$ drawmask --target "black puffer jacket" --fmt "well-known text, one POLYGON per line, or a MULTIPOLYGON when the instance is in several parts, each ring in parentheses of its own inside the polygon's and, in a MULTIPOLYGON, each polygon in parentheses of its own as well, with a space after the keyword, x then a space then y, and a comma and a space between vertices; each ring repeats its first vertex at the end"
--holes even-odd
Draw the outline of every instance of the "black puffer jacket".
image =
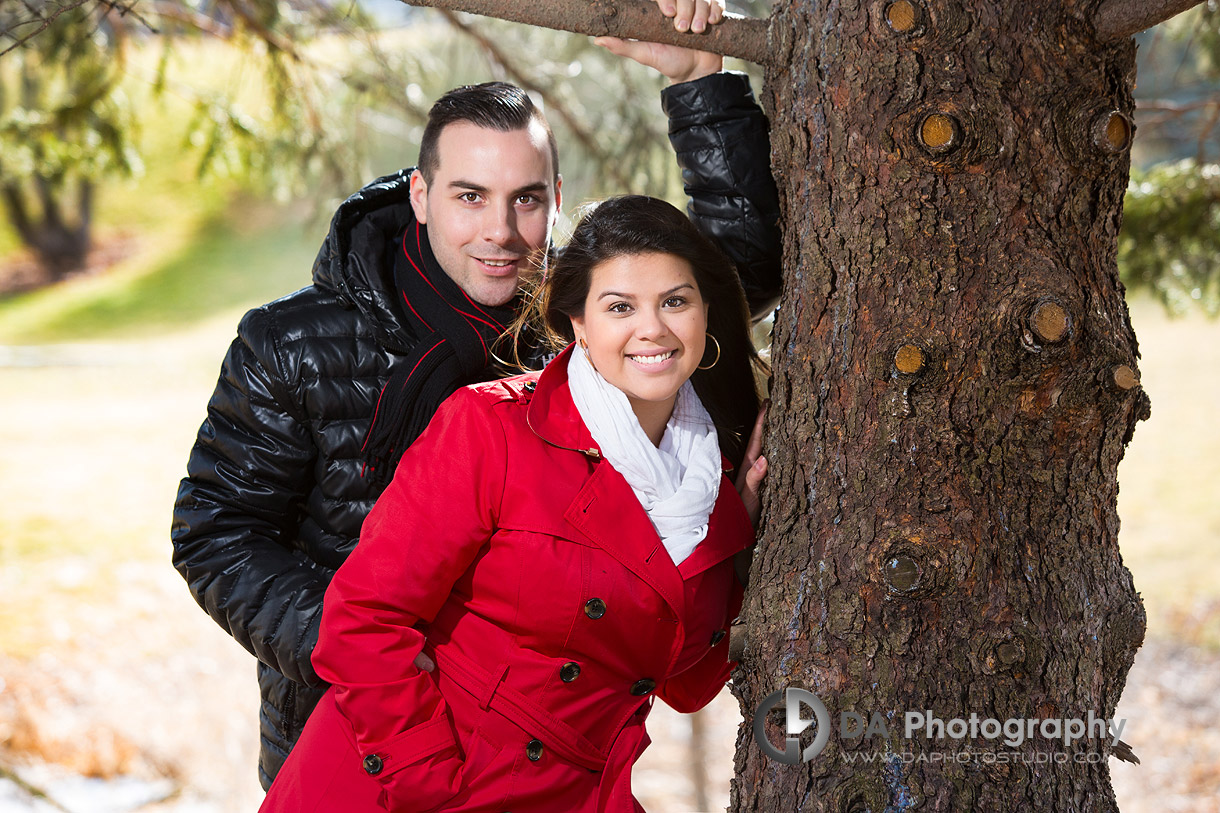
MULTIPOLYGON (((361 475, 361 448, 381 388, 415 341, 393 314, 392 236, 414 218, 408 200, 408 170, 375 181, 341 204, 313 268, 313 285, 245 314, 226 357, 178 494, 172 530, 174 564, 203 608, 256 658, 262 699, 260 781, 268 788, 325 688, 311 666, 323 595, 332 574, 356 544, 360 526, 379 493, 361 475)), ((769 171, 768 127, 743 75, 721 74, 666 89, 663 100, 695 220, 741 265, 744 285, 756 314, 774 307, 780 284, 777 197, 769 171)))

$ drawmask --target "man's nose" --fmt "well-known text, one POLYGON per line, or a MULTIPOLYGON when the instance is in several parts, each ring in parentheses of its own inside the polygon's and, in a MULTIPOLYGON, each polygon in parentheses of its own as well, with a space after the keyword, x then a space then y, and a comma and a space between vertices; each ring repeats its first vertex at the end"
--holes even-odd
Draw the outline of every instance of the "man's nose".
POLYGON ((502 246, 517 242, 519 238, 516 220, 516 212, 511 204, 505 204, 487 207, 484 223, 484 238, 493 243, 502 246))

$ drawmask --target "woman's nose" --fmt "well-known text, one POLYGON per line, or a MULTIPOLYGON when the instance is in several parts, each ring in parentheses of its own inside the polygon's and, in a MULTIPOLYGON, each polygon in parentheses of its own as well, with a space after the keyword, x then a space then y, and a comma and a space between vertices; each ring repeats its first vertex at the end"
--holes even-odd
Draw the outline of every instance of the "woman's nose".
POLYGON ((642 309, 637 320, 636 329, 637 336, 642 338, 653 339, 665 336, 669 331, 662 315, 652 310, 642 309))

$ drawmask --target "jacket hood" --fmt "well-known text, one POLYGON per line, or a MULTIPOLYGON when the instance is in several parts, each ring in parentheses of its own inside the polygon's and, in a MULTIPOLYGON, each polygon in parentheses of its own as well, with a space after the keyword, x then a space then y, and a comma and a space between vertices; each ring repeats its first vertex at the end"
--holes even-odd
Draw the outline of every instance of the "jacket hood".
POLYGON ((312 273, 314 284, 337 294, 362 312, 376 330, 379 342, 389 350, 406 353, 413 340, 400 317, 393 272, 396 235, 415 220, 409 197, 409 181, 413 168, 407 168, 376 179, 345 200, 335 212, 327 235, 314 262, 312 273))

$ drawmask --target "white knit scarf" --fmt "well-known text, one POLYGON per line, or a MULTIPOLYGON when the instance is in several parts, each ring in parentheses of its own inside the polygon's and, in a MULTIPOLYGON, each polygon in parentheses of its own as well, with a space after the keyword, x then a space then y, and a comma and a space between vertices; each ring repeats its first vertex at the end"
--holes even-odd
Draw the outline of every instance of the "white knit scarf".
POLYGON ((682 384, 659 448, 650 441, 634 413, 627 396, 600 376, 580 347, 572 351, 568 365, 569 386, 575 406, 606 460, 625 478, 648 515, 675 565, 687 558, 707 535, 708 519, 716 501, 722 477, 721 458, 715 427, 689 380, 682 384))

